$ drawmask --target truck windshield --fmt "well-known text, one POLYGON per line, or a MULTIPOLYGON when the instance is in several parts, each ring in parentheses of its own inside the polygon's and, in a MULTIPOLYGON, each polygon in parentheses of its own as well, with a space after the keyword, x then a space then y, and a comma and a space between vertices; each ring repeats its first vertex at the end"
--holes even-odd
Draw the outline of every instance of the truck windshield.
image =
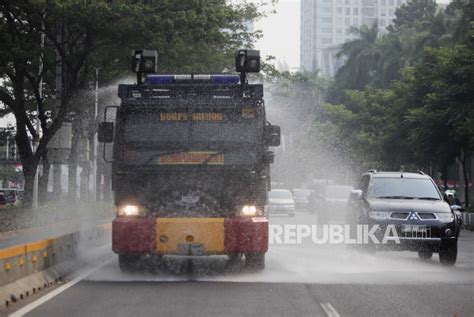
POLYGON ((150 143, 175 143, 186 144, 200 142, 204 143, 221 142, 226 142, 257 143, 259 139, 258 136, 258 123, 256 118, 247 119, 239 118, 232 118, 227 114, 215 112, 201 112, 190 114, 183 112, 132 112, 127 114, 124 127, 124 138, 127 143, 147 142, 150 143))

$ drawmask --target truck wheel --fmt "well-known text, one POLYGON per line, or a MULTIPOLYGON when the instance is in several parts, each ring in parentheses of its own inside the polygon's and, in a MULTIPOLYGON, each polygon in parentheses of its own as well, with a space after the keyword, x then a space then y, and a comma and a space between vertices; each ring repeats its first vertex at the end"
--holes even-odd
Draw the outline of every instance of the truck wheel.
POLYGON ((140 257, 136 255, 123 254, 119 254, 118 257, 120 270, 123 272, 130 272, 137 271, 139 267, 139 263, 140 257))
POLYGON ((420 251, 419 250, 418 255, 420 259, 424 259, 426 260, 432 258, 433 254, 433 252, 431 251, 420 251))
POLYGON ((451 241, 443 242, 443 243, 439 252, 439 256, 441 264, 448 266, 452 266, 456 263, 457 257, 457 238, 455 241, 451 241))
POLYGON ((265 253, 250 253, 252 254, 247 254, 245 255, 246 259, 246 266, 251 269, 258 270, 263 270, 265 267, 265 253))
POLYGON ((242 256, 242 254, 238 253, 231 253, 233 254, 228 254, 228 263, 232 265, 236 264, 241 260, 242 256))

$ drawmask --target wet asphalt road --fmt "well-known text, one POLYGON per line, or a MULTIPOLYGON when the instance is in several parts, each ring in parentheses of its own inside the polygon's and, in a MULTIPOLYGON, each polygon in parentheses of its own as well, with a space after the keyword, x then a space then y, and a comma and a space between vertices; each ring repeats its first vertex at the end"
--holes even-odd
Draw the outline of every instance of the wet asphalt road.
POLYGON ((473 297, 474 289, 472 285, 357 285, 266 283, 204 282, 176 282, 172 283, 154 282, 89 282, 85 281, 64 292, 26 316, 213 316, 327 316, 321 305, 329 302, 340 316, 472 316, 474 310, 473 297))
MULTIPOLYGON (((443 267, 439 263, 437 254, 427 261, 419 260, 415 252, 378 252, 375 256, 353 251, 341 246, 315 245, 310 241, 295 245, 272 245, 267 257, 267 268, 262 272, 250 272, 245 269, 243 262, 230 266, 224 257, 197 258, 175 257, 165 259, 161 267, 148 270, 142 273, 128 274, 120 273, 114 254, 103 254, 105 265, 68 289, 29 312, 27 316, 261 316, 474 316, 474 232, 463 231, 459 243, 459 258, 455 267, 443 267)), ((300 213, 294 218, 275 218, 270 221, 274 224, 310 224, 316 222, 310 214, 300 213)))

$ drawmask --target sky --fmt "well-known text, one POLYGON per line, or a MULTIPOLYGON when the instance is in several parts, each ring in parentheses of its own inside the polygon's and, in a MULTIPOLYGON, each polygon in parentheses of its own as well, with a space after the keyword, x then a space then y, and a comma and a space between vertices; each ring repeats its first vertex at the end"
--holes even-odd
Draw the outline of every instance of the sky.
MULTIPOLYGON (((264 37, 256 43, 255 48, 261 50, 261 56, 273 55, 281 62, 286 62, 291 70, 296 70, 299 68, 300 22, 300 0, 279 0, 275 7, 276 13, 255 22, 255 30, 262 30, 264 37)), ((451 0, 437 0, 438 3, 449 3, 451 0)))
POLYGON ((261 30, 263 33, 263 38, 258 41, 255 45, 255 49, 260 49, 262 56, 269 55, 273 55, 281 62, 286 62, 291 70, 299 67, 300 23, 300 0, 280 0, 275 6, 276 13, 267 16, 255 22, 255 30, 261 30))

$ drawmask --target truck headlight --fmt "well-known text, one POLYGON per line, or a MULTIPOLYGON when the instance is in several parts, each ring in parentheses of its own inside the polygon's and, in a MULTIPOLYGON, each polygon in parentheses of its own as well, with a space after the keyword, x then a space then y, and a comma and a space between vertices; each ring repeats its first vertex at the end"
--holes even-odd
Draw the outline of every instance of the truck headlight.
POLYGON ((139 216, 141 211, 139 206, 135 205, 124 205, 117 208, 117 215, 120 216, 131 216, 131 217, 135 216, 139 216))
POLYGON ((447 223, 452 222, 454 219, 454 215, 451 213, 436 213, 436 216, 439 221, 447 223))
POLYGON ((369 216, 371 219, 378 220, 386 220, 390 218, 391 212, 383 211, 371 211, 370 213, 369 211, 369 216))
POLYGON ((251 216, 256 216, 258 212, 257 207, 253 205, 244 205, 241 211, 241 215, 244 216, 248 216, 253 217, 251 216))

